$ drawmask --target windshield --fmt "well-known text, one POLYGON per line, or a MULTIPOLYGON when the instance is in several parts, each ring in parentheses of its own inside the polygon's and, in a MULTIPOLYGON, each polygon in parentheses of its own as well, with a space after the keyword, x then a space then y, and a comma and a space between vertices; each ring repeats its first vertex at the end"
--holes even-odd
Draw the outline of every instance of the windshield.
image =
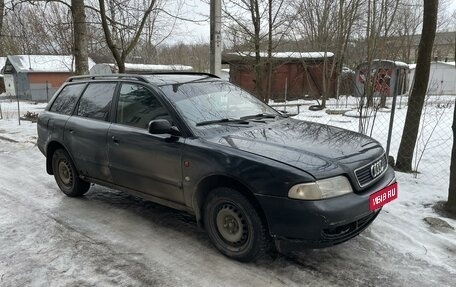
MULTIPOLYGON (((195 133, 201 135, 201 132, 210 129, 217 129, 217 125, 225 125, 228 123, 246 124, 246 119, 259 118, 273 118, 281 115, 270 107, 266 105, 242 89, 228 82, 218 81, 205 81, 198 81, 161 86, 162 91, 164 92, 195 133)), ((207 135, 207 132, 202 133, 207 135)))

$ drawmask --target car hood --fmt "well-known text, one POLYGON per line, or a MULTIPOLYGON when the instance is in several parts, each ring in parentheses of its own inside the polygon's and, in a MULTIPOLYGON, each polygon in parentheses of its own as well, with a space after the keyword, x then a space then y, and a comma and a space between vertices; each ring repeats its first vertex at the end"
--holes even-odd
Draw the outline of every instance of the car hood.
POLYGON ((317 179, 345 173, 353 177, 353 170, 369 163, 382 155, 384 151, 380 144, 371 138, 355 132, 331 126, 288 118, 242 130, 212 138, 206 138, 207 141, 265 157, 295 167, 312 175, 317 179))

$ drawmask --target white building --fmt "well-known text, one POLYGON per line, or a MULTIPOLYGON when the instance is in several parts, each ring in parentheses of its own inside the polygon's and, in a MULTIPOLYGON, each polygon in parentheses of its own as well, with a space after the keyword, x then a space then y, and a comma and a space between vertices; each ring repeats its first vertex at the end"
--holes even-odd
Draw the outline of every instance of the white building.
MULTIPOLYGON (((431 62, 430 70, 430 74, 428 86, 428 95, 456 95, 456 69, 455 62, 431 62)), ((411 64, 413 65, 409 65, 410 70, 409 75, 409 92, 410 94, 413 83, 416 69, 416 64, 411 64)))

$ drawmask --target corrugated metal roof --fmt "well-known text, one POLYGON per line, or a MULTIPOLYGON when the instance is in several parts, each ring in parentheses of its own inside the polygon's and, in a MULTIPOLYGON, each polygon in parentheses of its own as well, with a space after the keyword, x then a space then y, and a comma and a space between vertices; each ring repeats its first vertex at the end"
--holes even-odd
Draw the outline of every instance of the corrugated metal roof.
MULTIPOLYGON (((13 66, 17 72, 30 72, 28 73, 37 72, 75 72, 74 57, 73 55, 11 55, 7 57, 9 61, 13 66)), ((95 62, 89 57, 89 69, 95 65, 95 62)))

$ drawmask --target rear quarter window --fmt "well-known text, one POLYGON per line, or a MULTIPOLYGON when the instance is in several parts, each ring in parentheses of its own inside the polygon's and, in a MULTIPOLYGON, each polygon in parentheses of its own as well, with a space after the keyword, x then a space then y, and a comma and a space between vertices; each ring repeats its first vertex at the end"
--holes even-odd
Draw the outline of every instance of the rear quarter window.
POLYGON ((71 84, 73 85, 68 85, 63 88, 54 101, 50 109, 51 112, 54 112, 67 115, 71 115, 71 114, 80 95, 86 84, 71 84))

